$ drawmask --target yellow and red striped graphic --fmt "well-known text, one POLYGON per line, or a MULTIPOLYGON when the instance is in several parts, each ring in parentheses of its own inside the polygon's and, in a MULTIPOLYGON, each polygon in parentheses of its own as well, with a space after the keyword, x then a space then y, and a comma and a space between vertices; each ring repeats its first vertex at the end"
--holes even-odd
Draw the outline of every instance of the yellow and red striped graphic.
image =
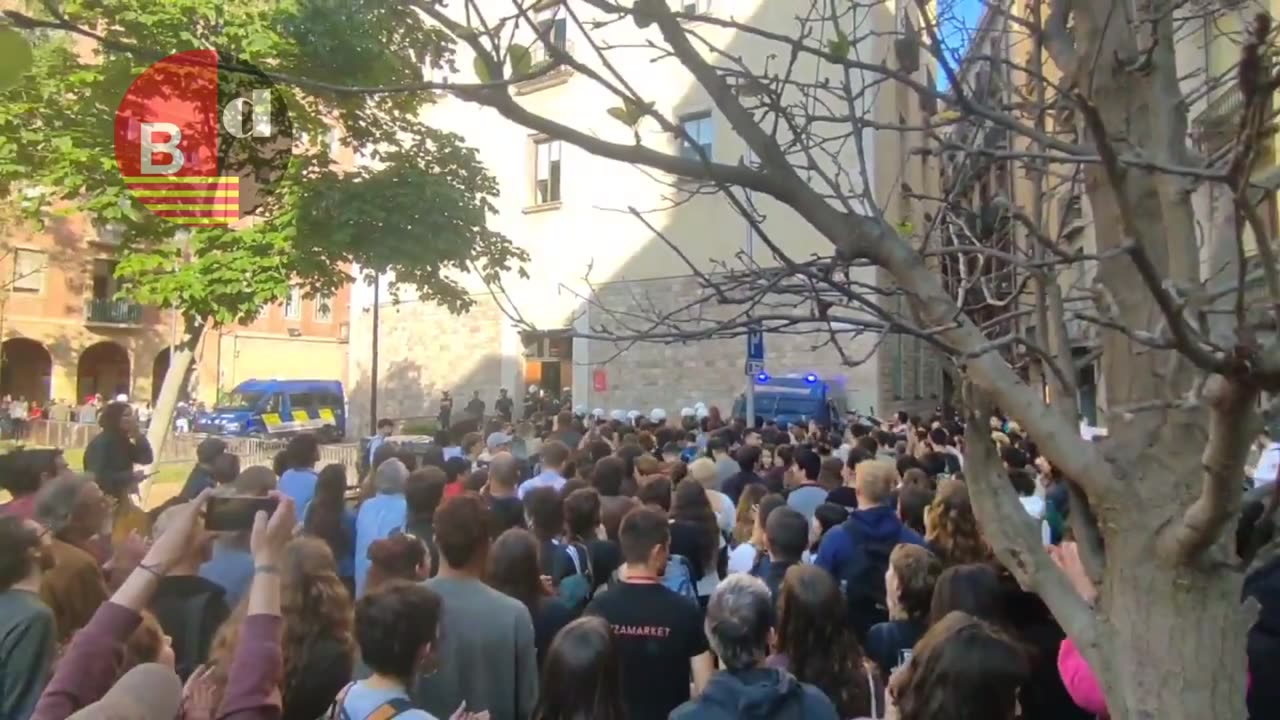
POLYGON ((124 178, 128 188, 138 201, 157 215, 176 223, 194 226, 213 226, 229 224, 239 218, 239 177, 134 176, 124 178))

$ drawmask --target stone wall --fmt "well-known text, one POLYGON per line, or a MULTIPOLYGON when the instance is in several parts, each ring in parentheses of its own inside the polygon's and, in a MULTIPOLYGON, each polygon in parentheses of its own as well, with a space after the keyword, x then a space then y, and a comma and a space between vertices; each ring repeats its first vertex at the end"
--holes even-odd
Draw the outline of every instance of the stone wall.
MULTIPOLYGON (((739 337, 673 344, 647 343, 624 345, 594 339, 587 344, 590 365, 606 369, 609 391, 602 393, 591 392, 584 402, 591 408, 635 410, 647 412, 658 406, 672 414, 699 401, 718 406, 727 414, 737 396, 745 389, 745 338, 739 337)), ((833 347, 813 348, 827 339, 819 335, 765 334, 766 368, 771 375, 814 373, 825 379, 842 379, 851 406, 865 410, 877 398, 877 357, 858 367, 845 367, 833 347)), ((610 283, 596 287, 596 302, 604 308, 633 309, 637 302, 652 303, 650 311, 666 312, 695 300, 699 295, 695 279, 686 277, 651 281, 610 283)), ((875 340, 866 337, 853 340, 845 349, 851 358, 865 356, 875 340)), ((593 309, 590 326, 611 325, 607 313, 593 309)), ((704 316, 713 316, 720 308, 702 306, 699 310, 704 316)))
MULTIPOLYGON (((523 385, 520 358, 510 357, 504 377, 502 336, 511 324, 488 295, 474 297, 477 305, 464 316, 453 316, 439 306, 413 301, 380 308, 379 416, 398 418, 435 417, 441 390, 450 389, 459 409, 476 389, 491 409, 499 387, 508 387, 518 399, 523 385)), ((699 402, 718 406, 727 414, 746 384, 744 337, 678 343, 645 342, 619 345, 605 340, 576 340, 574 364, 606 373, 607 391, 594 392, 590 372, 574 373, 575 405, 606 410, 636 410, 646 413, 658 406, 672 415, 699 402)), ((921 373, 940 373, 941 364, 935 356, 916 354, 908 338, 900 348, 895 338, 889 337, 865 364, 846 367, 833 347, 821 345, 829 339, 817 333, 802 335, 766 334, 766 370, 772 375, 815 373, 824 379, 842 381, 851 408, 885 414, 901 409, 926 415, 941 402, 942 382, 916 382, 916 365, 924 357, 921 373)), ((698 298, 696 280, 686 277, 661 280, 607 283, 595 287, 597 305, 619 311, 665 312, 698 298)), ((350 349, 349 389, 351 424, 356 433, 369 427, 370 359, 372 312, 353 310, 350 349)), ((844 349, 849 357, 866 357, 876 339, 866 336, 849 340, 844 349)), ((611 325, 608 316, 596 306, 579 330, 611 325)), ((697 311, 707 317, 727 309, 704 306, 697 311)))
MULTIPOLYGON (((449 390, 455 399, 455 408, 460 410, 470 398, 472 391, 478 390, 490 408, 502 384, 501 330, 506 319, 488 296, 476 296, 476 307, 464 315, 455 316, 439 305, 417 301, 384 304, 380 310, 378 416, 401 418, 435 417, 442 389, 449 390)), ((350 412, 354 428, 361 429, 369 427, 370 371, 372 311, 352 313, 350 412)))

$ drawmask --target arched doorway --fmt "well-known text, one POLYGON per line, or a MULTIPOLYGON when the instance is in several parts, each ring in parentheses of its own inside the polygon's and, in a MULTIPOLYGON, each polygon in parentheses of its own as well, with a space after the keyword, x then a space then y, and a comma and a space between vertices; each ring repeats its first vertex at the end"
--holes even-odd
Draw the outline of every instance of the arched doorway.
POLYGON ((108 400, 121 393, 128 394, 130 390, 130 363, 127 351, 117 343, 109 341, 103 341, 88 347, 80 356, 77 369, 77 403, 94 394, 100 394, 108 400))
POLYGON ((29 401, 47 402, 50 398, 50 388, 52 369, 52 359, 49 353, 41 343, 28 338, 11 338, 0 344, 0 395, 9 395, 16 398, 20 397, 29 401))
POLYGON ((166 373, 167 374, 170 364, 170 348, 165 348, 156 355, 152 365, 152 379, 151 400, 154 405, 158 400, 166 373))

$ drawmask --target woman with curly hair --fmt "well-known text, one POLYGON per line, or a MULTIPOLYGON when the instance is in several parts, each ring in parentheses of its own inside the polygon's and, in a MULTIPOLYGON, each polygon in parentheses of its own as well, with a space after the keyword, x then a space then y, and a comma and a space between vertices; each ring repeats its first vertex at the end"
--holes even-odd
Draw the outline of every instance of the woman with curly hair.
MULTIPOLYGON (((306 536, 293 539, 286 547, 283 562, 279 568, 283 632, 282 645, 284 667, 281 720, 312 720, 322 717, 339 692, 351 681, 354 658, 353 622, 354 614, 351 596, 336 572, 336 565, 329 547, 323 540, 306 536)), ((239 635, 247 614, 247 597, 218 632, 210 654, 216 682, 224 688, 239 635)))
POLYGON ((824 692, 832 702, 842 718, 880 718, 880 691, 865 664, 862 650, 848 621, 845 600, 834 580, 826 571, 811 565, 794 565, 787 571, 779 593, 775 652, 766 663, 771 667, 786 670, 802 682, 811 684, 824 692))
POLYGON ((990 624, 956 610, 934 625, 915 647, 912 658, 891 682, 889 695, 898 712, 898 720, 962 720, 972 717, 979 707, 982 718, 992 720, 1014 720, 1019 714, 1018 690, 1029 677, 1028 659, 1018 643, 990 624))
POLYGON ((112 402, 103 409, 99 419, 101 432, 90 441, 84 452, 84 468, 94 479, 112 504, 112 520, 111 541, 114 546, 120 546, 133 531, 144 537, 150 534, 150 518, 131 498, 145 475, 134 468, 139 465, 150 465, 154 460, 153 452, 129 404, 122 402, 112 402))
POLYGON ((955 480, 946 480, 939 485, 935 498, 925 513, 926 544, 942 562, 944 567, 992 561, 992 553, 981 533, 976 520, 965 483, 955 480))

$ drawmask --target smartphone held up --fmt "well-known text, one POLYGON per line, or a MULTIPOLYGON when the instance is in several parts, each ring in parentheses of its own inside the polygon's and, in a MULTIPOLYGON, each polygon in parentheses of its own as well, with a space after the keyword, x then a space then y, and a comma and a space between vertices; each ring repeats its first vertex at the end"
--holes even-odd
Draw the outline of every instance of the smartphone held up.
POLYGON ((269 516, 275 512, 279 502, 277 498, 249 496, 225 496, 211 498, 207 504, 205 518, 205 530, 219 532, 223 531, 236 532, 252 529, 256 514, 260 511, 266 512, 269 516))

